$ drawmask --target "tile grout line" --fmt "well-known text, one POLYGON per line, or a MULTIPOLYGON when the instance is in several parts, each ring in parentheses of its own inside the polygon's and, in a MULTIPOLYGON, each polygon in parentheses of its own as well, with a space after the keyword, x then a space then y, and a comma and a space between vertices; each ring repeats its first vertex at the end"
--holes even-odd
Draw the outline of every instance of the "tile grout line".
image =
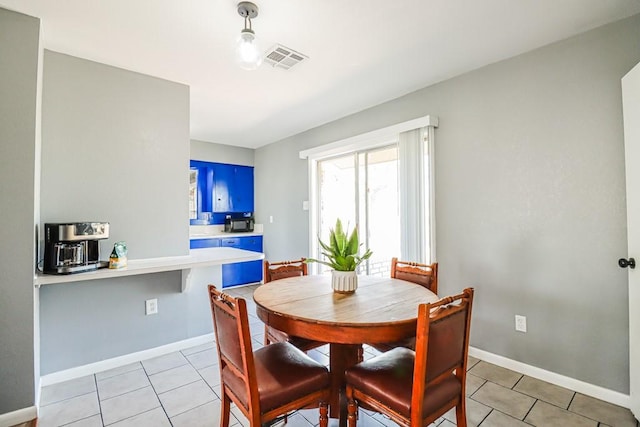
POLYGON ((205 381, 201 376, 201 379, 197 379, 193 381, 168 389, 162 392, 156 392, 155 387, 153 387, 152 383, 151 385, 154 390, 154 392, 159 399, 160 394, 164 394, 192 384, 194 384, 202 380, 206 383, 206 379, 205 381))
POLYGON ((511 390, 518 392, 519 391, 515 390, 515 387, 524 379, 525 375, 521 375, 520 377, 514 384, 511 388, 511 390))
MULTIPOLYGON (((58 426, 55 427, 63 427, 71 425, 80 421, 88 419, 99 414, 94 414, 77 420, 71 421, 67 423, 58 425, 58 426)), ((22 427, 22 424, 18 425, 12 427, 22 427)))
POLYGON ((483 425, 482 424, 489 416, 489 415, 496 409, 492 408, 491 409, 483 419, 478 424, 479 427, 483 425))
POLYGON ((566 410, 570 411, 569 410, 569 409, 577 394, 574 390, 573 395, 570 400, 567 406, 566 410))
POLYGON ((96 391, 88 391, 90 392, 83 393, 73 396, 68 397, 55 402, 52 402, 45 405, 40 405, 40 409, 57 404, 59 404, 63 402, 67 402, 73 399, 91 394, 95 392, 96 391))
POLYGON ((100 397, 100 392, 99 392, 97 376, 93 374, 94 383, 96 388, 96 397, 98 402, 99 412, 100 417, 102 426, 104 427, 105 423, 104 422, 104 418, 102 410, 101 400, 100 397))
MULTIPOLYGON (((153 391, 160 405, 170 425, 173 426, 173 424, 159 396, 151 380, 146 368, 145 367, 141 360, 141 362, 142 368, 153 391)), ((159 372, 164 372, 168 370, 169 369, 162 371, 159 372)), ((156 409, 155 407, 151 410, 156 409)), ((180 354, 182 355, 181 351, 180 354)))
POLYGON ((522 419, 521 421, 526 422, 524 421, 531 412, 537 403, 538 403, 539 399, 535 398, 534 397, 535 401, 534 402, 529 409, 525 415, 522 419))
POLYGON ((573 395, 567 406, 567 407, 560 406, 555 403, 537 397, 530 394, 525 391, 517 390, 515 390, 515 387, 520 383, 522 379, 524 379, 525 375, 523 375, 516 383, 513 387, 512 390, 516 392, 543 402, 544 403, 569 412, 574 413, 578 415, 582 415, 569 410, 568 408, 573 399, 574 395, 575 397, 576 392, 572 391, 573 395))
MULTIPOLYGON (((218 401, 220 399, 215 392, 211 386, 202 375, 198 369, 191 363, 185 355, 182 355, 187 359, 188 365, 194 369, 198 375, 200 379, 194 381, 174 388, 165 392, 177 389, 181 387, 195 383, 201 381, 210 389, 214 396, 218 397, 218 401)), ((201 404, 173 416, 178 416, 185 413, 215 401, 215 399, 201 404)), ((167 417, 173 426, 173 424, 167 413, 167 417)), ((204 369, 215 365, 210 365, 208 366, 201 369, 204 369)), ((196 354, 201 352, 196 352, 196 354)), ((202 350, 205 351, 207 350, 202 350)))
POLYGON ((596 422, 599 425, 604 423, 599 420, 595 419, 592 418, 586 415, 578 413, 569 409, 570 406, 573 401, 577 395, 579 393, 574 391, 574 395, 572 397, 566 410, 570 413, 596 422))
MULTIPOLYGON (((108 427, 108 426, 116 424, 143 414, 145 414, 155 410, 159 408, 157 407, 155 407, 142 412, 138 414, 133 415, 129 417, 120 420, 103 427, 108 427)), ((169 419, 170 425, 171 423, 169 419)))

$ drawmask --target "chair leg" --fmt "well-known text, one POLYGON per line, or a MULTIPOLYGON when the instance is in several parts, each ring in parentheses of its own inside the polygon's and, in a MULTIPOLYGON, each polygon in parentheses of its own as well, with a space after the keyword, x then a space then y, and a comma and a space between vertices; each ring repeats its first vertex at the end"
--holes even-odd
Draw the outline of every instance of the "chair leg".
POLYGON ((220 426, 223 427, 229 427, 230 407, 230 400, 228 396, 223 391, 223 395, 221 401, 222 408, 221 409, 221 413, 220 426))
POLYGON ((270 344, 268 329, 268 326, 265 325, 264 332, 264 346, 266 346, 270 344))
POLYGON ((321 402, 319 408, 320 415, 319 418, 319 427, 328 427, 328 406, 327 402, 321 402))
POLYGON ((356 427, 356 424, 358 412, 358 408, 355 401, 353 397, 353 389, 348 385, 346 389, 347 407, 347 417, 348 427, 356 427))
POLYGON ((347 417, 348 427, 356 427, 357 417, 358 413, 357 415, 358 410, 357 406, 353 400, 350 400, 348 404, 348 415, 347 417))
POLYGON ((466 410, 466 406, 465 397, 463 396, 461 401, 456 407, 456 423, 457 427, 467 427, 466 410))

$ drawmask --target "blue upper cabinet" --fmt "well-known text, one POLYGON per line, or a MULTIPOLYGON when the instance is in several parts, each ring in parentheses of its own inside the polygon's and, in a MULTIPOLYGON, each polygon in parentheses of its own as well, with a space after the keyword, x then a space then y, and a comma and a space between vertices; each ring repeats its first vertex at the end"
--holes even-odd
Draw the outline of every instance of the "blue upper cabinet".
POLYGON ((254 171, 253 167, 216 163, 214 167, 214 195, 215 199, 213 211, 217 213, 225 213, 230 212, 237 213, 254 211, 254 171))
POLYGON ((207 217, 203 213, 212 212, 212 220, 208 223, 219 224, 224 223, 224 216, 229 213, 254 212, 254 167, 191 160, 190 167, 193 181, 197 182, 197 189, 190 191, 190 197, 198 200, 190 200, 190 205, 197 208, 197 219, 192 219, 191 224, 202 223, 202 218, 207 217))
POLYGON ((213 194, 214 198, 213 212, 221 213, 232 212, 232 207, 230 201, 230 187, 232 186, 233 176, 233 170, 231 165, 223 164, 215 164, 214 169, 214 190, 213 194))
POLYGON ((227 182, 229 183, 229 196, 231 212, 254 212, 254 167, 226 165, 232 167, 233 170, 230 178, 227 182))

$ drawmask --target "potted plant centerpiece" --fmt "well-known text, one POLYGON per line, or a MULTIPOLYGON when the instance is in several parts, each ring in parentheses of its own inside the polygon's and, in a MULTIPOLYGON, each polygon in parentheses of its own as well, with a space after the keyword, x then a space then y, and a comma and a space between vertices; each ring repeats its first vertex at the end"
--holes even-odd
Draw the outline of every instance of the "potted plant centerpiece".
POLYGON ((365 260, 371 257, 372 253, 368 248, 362 256, 358 256, 360 245, 356 226, 349 236, 348 229, 345 233, 340 219, 337 218, 335 228, 330 229, 329 241, 327 245, 319 238, 317 238, 322 249, 322 253, 326 258, 327 261, 309 258, 305 262, 317 262, 328 266, 332 268, 332 286, 334 291, 340 293, 353 293, 357 288, 357 277, 356 270, 359 264, 365 260))

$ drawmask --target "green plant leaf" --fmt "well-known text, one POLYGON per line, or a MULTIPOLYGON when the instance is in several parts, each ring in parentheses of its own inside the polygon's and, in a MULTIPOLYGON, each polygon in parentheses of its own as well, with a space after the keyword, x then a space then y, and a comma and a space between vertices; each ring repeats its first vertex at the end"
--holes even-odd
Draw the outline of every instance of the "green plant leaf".
POLYGON ((351 254, 355 254, 358 252, 359 246, 359 238, 357 228, 356 226, 351 234, 347 245, 348 247, 347 252, 351 254))
POLYGON ((336 221, 335 230, 335 234, 338 235, 344 235, 344 233, 341 220, 338 218, 336 221))
POLYGON ((332 248, 329 250, 336 250, 333 248, 337 248, 338 246, 336 238, 336 234, 334 230, 335 229, 330 229, 329 244, 329 246, 332 248))
POLYGON ((323 250, 328 251, 326 252, 330 252, 332 251, 331 247, 326 244, 319 239, 318 238, 319 243, 323 250))

